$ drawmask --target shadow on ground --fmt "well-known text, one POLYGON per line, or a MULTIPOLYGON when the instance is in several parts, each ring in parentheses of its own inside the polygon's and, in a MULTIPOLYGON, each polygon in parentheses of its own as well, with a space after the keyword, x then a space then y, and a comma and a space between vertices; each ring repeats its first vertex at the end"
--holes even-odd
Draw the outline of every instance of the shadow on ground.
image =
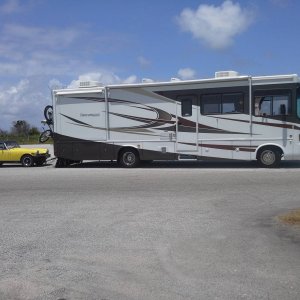
MULTIPOLYGON (((239 168, 248 169, 260 169, 256 161, 220 161, 155 161, 151 163, 141 163, 138 168, 154 169, 163 168, 173 168, 202 169, 223 169, 234 168, 241 169, 239 168)), ((69 166, 69 168, 120 168, 116 161, 86 161, 82 163, 69 166)), ((300 161, 283 161, 280 166, 280 168, 295 169, 300 168, 300 161)))

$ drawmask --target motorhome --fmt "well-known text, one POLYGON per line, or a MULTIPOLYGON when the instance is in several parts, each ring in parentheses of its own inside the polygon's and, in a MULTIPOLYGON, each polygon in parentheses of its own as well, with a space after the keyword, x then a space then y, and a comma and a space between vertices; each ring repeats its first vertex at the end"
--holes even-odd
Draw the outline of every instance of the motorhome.
POLYGON ((57 158, 57 167, 66 166, 76 161, 91 160, 116 160, 122 167, 135 167, 142 161, 165 160, 186 160, 225 159, 250 161, 255 160, 263 167, 277 167, 281 160, 300 160, 300 80, 297 74, 253 77, 249 76, 241 76, 233 71, 216 72, 215 78, 183 81, 175 78, 167 82, 155 82, 148 80, 135 84, 102 85, 96 82, 82 82, 78 88, 57 89, 52 91, 53 99, 53 114, 51 118, 53 126, 54 153, 57 158))

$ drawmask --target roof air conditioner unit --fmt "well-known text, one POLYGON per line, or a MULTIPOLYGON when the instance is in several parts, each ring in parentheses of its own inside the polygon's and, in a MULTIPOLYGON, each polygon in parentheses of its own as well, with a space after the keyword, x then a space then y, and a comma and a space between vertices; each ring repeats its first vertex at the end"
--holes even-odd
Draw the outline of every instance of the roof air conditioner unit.
POLYGON ((103 84, 99 82, 95 81, 82 81, 84 82, 80 82, 79 85, 80 88, 98 87, 104 86, 103 85, 103 84))
POLYGON ((235 77, 239 76, 239 73, 235 71, 217 71, 219 72, 215 72, 215 78, 222 78, 231 77, 235 77))

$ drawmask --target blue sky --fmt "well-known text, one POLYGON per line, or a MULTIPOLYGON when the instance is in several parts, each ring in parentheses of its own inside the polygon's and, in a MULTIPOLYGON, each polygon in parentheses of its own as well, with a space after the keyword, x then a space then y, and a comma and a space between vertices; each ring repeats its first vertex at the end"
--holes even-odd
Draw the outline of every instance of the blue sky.
POLYGON ((155 80, 168 80, 173 77, 184 79, 209 78, 214 76, 214 72, 220 70, 234 70, 246 75, 267 75, 300 73, 300 58, 299 21, 300 2, 295 0, 245 0, 233 1, 158 0, 147 1, 141 0, 87 0, 83 1, 71 0, 0 0, 0 129, 10 129, 12 121, 24 119, 33 125, 40 127, 44 106, 51 102, 50 93, 51 87, 75 85, 81 80, 96 80, 105 83, 139 82, 144 78, 151 78, 155 80))

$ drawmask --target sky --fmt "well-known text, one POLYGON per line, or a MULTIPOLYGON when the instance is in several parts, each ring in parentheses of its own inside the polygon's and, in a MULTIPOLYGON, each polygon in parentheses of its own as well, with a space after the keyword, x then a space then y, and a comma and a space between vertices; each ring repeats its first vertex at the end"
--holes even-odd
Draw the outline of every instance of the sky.
POLYGON ((219 1, 205 0, 84 0, 0 0, 0 130, 10 130, 13 121, 24 120, 39 128, 45 106, 51 103, 51 89, 58 87, 77 86, 79 81, 94 80, 105 84, 141 82, 143 78, 150 78, 156 81, 169 81, 173 76, 184 80, 190 79, 213 78, 216 71, 234 70, 243 75, 271 75, 300 73, 300 57, 299 21, 300 0, 223 0, 219 1))

